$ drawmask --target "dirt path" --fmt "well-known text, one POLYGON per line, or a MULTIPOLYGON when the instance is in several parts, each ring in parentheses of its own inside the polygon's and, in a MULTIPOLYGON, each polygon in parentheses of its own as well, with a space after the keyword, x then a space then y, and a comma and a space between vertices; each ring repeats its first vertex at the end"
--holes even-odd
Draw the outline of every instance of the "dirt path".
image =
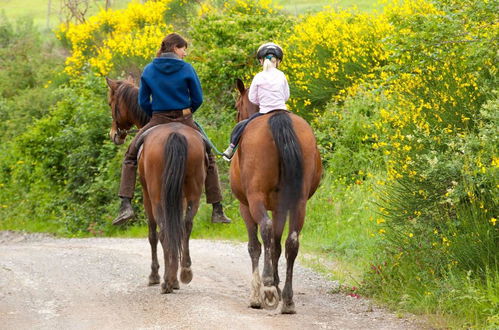
POLYGON ((327 280, 298 264, 295 268, 294 287, 297 315, 282 315, 277 311, 255 310, 247 307, 251 268, 246 245, 215 241, 191 240, 191 250, 194 278, 190 284, 181 286, 180 290, 168 295, 160 294, 159 286, 147 287, 147 279, 150 268, 150 251, 147 239, 119 239, 101 238, 79 239, 56 239, 39 234, 23 234, 8 232, 0 232, 0 329, 162 329, 166 328, 185 329, 420 329, 421 325, 412 320, 400 319, 389 313, 372 306, 369 301, 330 293, 336 283, 327 280))

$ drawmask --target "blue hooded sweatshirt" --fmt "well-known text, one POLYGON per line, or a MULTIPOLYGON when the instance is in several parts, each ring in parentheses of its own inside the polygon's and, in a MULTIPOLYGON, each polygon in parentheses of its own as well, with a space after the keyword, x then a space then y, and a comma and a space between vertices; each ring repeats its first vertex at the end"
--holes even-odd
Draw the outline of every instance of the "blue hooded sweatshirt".
POLYGON ((203 98, 201 86, 199 79, 192 65, 178 58, 172 54, 166 52, 165 57, 160 57, 156 58, 144 68, 141 78, 141 82, 139 92, 139 104, 144 111, 150 115, 155 111, 176 110, 181 110, 187 108, 191 108, 192 112, 196 111, 203 102, 203 98))

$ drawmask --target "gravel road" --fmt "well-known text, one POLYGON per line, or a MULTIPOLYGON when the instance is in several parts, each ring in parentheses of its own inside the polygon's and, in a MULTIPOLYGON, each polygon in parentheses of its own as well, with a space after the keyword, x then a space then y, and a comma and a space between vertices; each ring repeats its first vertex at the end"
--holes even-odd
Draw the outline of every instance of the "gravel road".
POLYGON ((191 283, 168 295, 160 294, 160 286, 148 286, 147 282, 150 269, 150 248, 147 239, 116 239, 112 238, 60 239, 41 234, 31 234, 2 231, 0 235, 0 329, 419 329, 427 327, 413 318, 400 318, 371 304, 368 300, 353 298, 341 293, 331 293, 338 283, 326 279, 299 264, 295 265, 294 290, 297 315, 279 315, 280 306, 276 311, 256 310, 248 307, 249 286, 251 278, 251 268, 246 244, 203 240, 191 240, 192 269, 194 277, 191 283))

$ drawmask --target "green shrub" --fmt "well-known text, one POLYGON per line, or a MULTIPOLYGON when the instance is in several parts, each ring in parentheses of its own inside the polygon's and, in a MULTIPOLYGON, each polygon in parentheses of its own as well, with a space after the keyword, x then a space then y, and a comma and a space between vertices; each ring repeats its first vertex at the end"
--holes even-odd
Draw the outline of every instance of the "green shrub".
POLYGON ((7 206, 5 211, 19 210, 19 216, 12 220, 24 221, 27 214, 42 222, 47 215, 52 214, 51 218, 59 218, 66 233, 88 232, 89 228, 103 230, 109 222, 108 207, 115 198, 119 173, 119 166, 123 151, 117 153, 118 149, 109 139, 107 134, 110 126, 110 115, 106 100, 106 86, 103 80, 90 75, 68 85, 60 87, 56 92, 65 96, 50 111, 47 115, 35 122, 31 128, 14 140, 9 149, 9 156, 1 161, 1 182, 9 192, 3 199, 7 206), (29 210, 37 210, 37 214, 30 214, 29 210), (25 193, 30 199, 25 199, 25 193), (18 204, 21 199, 24 203, 18 204))
POLYGON ((255 57, 257 48, 263 43, 278 40, 281 35, 288 32, 293 23, 293 19, 279 12, 274 8, 267 5, 262 1, 224 1, 222 8, 217 8, 207 3, 200 12, 200 16, 194 17, 191 23, 190 37, 193 41, 193 48, 189 57, 196 69, 202 83, 206 101, 212 103, 215 110, 224 107, 232 107, 234 103, 233 95, 235 88, 235 82, 237 78, 242 78, 249 85, 254 74, 261 69, 255 57))
POLYGON ((323 113, 316 114, 312 122, 323 161, 328 172, 336 178, 340 178, 349 184, 361 184, 365 179, 382 170, 384 161, 382 153, 372 148, 373 142, 377 141, 377 136, 372 126, 372 122, 377 118, 379 105, 367 94, 359 93, 356 97, 348 98, 342 106, 332 102, 324 109, 323 113))
POLYGON ((378 194, 380 235, 383 243, 380 247, 383 252, 373 264, 367 283, 371 293, 404 308, 427 312, 459 315, 475 326, 487 325, 497 312, 497 291, 490 293, 490 281, 497 278, 499 245, 496 220, 498 212, 498 185, 497 157, 498 151, 498 102, 493 88, 496 79, 493 75, 495 51, 491 50, 494 37, 494 19, 489 13, 492 7, 482 6, 480 1, 459 2, 451 1, 428 3, 415 1, 388 8, 387 13, 395 31, 387 39, 387 49, 393 54, 380 76, 386 79, 373 93, 377 98, 386 100, 373 124, 380 139, 375 146, 385 154, 388 177, 378 194), (469 289, 480 295, 469 300, 460 299, 466 306, 450 302, 458 295, 469 296, 469 289), (399 290, 404 290, 405 295, 394 295, 399 290), (482 301, 475 305, 472 300, 482 301))
POLYGON ((60 85, 64 81, 65 77, 57 72, 62 68, 64 59, 53 49, 54 38, 42 38, 41 34, 33 25, 31 20, 23 19, 13 22, 9 21, 4 15, 0 14, 0 66, 3 70, 0 70, 0 139, 7 141, 20 133, 36 119, 42 117, 50 106, 56 102, 57 98, 52 92, 56 86, 60 85))

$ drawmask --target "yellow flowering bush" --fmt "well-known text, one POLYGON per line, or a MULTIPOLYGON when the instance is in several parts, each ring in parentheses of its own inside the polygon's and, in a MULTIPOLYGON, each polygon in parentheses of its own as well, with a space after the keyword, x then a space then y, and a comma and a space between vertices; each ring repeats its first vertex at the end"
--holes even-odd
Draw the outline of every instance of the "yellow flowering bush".
POLYGON ((102 76, 112 73, 135 72, 153 58, 164 36, 173 30, 172 26, 165 23, 164 16, 169 8, 170 0, 163 0, 159 1, 149 1, 142 5, 132 1, 125 10, 103 10, 96 15, 91 17, 84 24, 77 24, 61 25, 57 33, 58 38, 64 41, 71 49, 71 56, 67 58, 65 71, 71 76, 79 76, 85 69, 89 69, 102 76))
POLYGON ((393 29, 385 17, 330 9, 307 17, 303 17, 301 22, 295 26, 288 38, 282 42, 286 54, 281 68, 287 75, 290 82, 292 96, 290 103, 292 110, 310 116, 313 109, 322 109, 331 99, 342 100, 348 95, 352 95, 358 85, 365 81, 376 77, 376 69, 387 61, 388 55, 381 40, 393 29))
MULTIPOLYGON (((473 273, 477 281, 485 279, 485 269, 497 270, 497 263, 499 230, 492 220, 499 211, 497 198, 499 194, 498 173, 494 160, 499 150, 496 80, 497 70, 495 65, 497 57, 494 45, 498 35, 497 17, 492 14, 498 1, 468 1, 464 4, 455 0, 434 1, 412 0, 388 5, 384 14, 394 29, 385 39, 385 46, 389 56, 387 63, 379 70, 379 79, 371 84, 371 94, 366 94, 375 104, 377 115, 372 117, 371 129, 375 132, 376 140, 371 142, 373 150, 384 155, 387 175, 384 187, 378 191, 378 202, 383 208, 385 246, 389 260, 385 260, 385 278, 376 284, 380 276, 374 275, 375 281, 369 282, 380 291, 385 287, 393 289, 397 285, 423 287, 429 292, 441 290, 440 299, 450 299, 446 288, 439 288, 435 278, 440 279, 450 272, 473 273), (403 255, 395 258, 403 250, 403 255), (409 274, 419 276, 409 278, 409 274)), ((487 315, 495 313, 489 309, 473 312, 487 315)))

